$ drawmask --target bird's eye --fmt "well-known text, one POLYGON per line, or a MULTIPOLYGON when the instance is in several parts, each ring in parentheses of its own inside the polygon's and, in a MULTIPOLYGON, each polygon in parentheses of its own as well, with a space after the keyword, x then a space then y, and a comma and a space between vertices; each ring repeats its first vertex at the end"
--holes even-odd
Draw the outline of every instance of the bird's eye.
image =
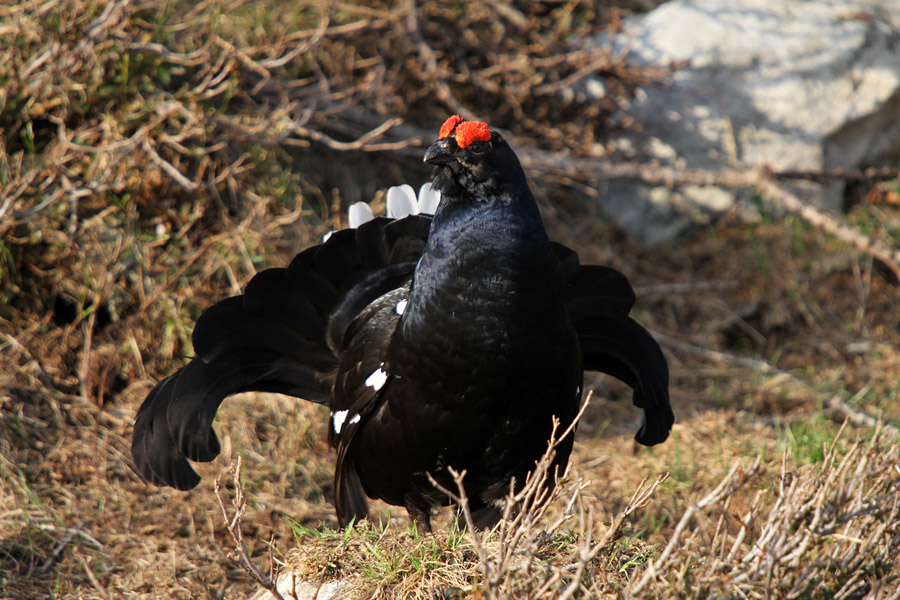
POLYGON ((469 148, 473 153, 480 154, 487 150, 487 143, 479 141, 476 141, 470 144, 469 148))

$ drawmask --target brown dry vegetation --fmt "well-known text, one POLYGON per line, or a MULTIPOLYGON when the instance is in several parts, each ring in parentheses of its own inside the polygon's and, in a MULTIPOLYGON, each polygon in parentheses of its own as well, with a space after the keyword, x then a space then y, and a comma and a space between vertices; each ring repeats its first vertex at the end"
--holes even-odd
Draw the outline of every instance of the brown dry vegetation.
MULTIPOLYGON (((229 494, 228 458, 242 454, 246 512, 239 524, 250 555, 264 571, 269 560, 287 560, 313 579, 351 577, 356 594, 396 597, 610 596, 685 597, 885 597, 900 593, 897 430, 841 427, 837 409, 899 423, 900 290, 888 269, 792 216, 772 218, 763 204, 754 223, 731 216, 668 248, 636 249, 609 225, 587 215, 578 191, 536 178, 551 236, 579 250, 584 262, 609 264, 627 273, 639 291, 638 320, 667 337, 677 424, 668 443, 648 450, 631 442, 639 417, 624 386, 600 376, 590 380, 597 392, 580 423, 572 478, 546 513, 484 538, 461 535, 445 524, 433 538, 414 538, 399 511, 377 504, 373 514, 389 525, 338 533, 330 502, 333 457, 324 440, 325 409, 276 395, 245 395, 228 400, 218 422, 225 458, 201 467, 205 482, 188 494, 142 484, 129 465, 130 425, 148 389, 189 357, 191 324, 206 306, 237 291, 262 267, 281 264, 340 222, 347 201, 377 199, 387 185, 424 182, 419 148, 449 112, 471 112, 509 130, 517 146, 576 155, 604 142, 619 98, 664 74, 632 71, 624 63, 576 48, 574 40, 615 22, 615 13, 601 13, 589 2, 536 2, 525 12, 503 2, 327 4, 323 3, 36 0, 0 8, 0 598, 247 597, 258 586, 231 558, 234 548, 212 486, 221 474, 229 494), (609 79, 609 102, 587 106, 561 90, 598 71, 609 79), (670 473, 651 494, 630 503, 642 480, 670 473)), ((845 216, 853 225, 895 247, 900 239, 900 214, 896 182, 885 182, 845 216)))

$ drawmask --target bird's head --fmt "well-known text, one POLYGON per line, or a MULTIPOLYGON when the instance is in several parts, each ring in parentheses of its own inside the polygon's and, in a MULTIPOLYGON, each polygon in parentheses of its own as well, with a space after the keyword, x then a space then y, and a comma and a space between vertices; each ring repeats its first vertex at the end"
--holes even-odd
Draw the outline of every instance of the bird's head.
POLYGON ((447 119, 441 127, 438 140, 426 150, 423 161, 435 166, 432 186, 441 192, 443 198, 453 201, 491 200, 514 193, 513 186, 523 186, 527 189, 524 173, 516 156, 508 144, 498 132, 494 131, 484 122, 465 120, 457 114, 447 119))

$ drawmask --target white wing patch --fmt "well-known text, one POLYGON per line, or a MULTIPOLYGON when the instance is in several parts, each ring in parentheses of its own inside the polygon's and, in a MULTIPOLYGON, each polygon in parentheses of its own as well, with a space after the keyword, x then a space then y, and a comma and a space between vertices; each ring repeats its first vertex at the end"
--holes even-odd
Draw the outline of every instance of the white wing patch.
MULTIPOLYGON (((379 367, 379 368, 375 371, 366 379, 365 384, 377 391, 381 389, 387 380, 387 373, 379 367)), ((383 366, 383 361, 380 366, 383 366)))
POLYGON ((355 414, 347 423, 351 425, 360 422, 361 418, 360 414, 355 414))
MULTIPOLYGON (((347 410, 336 411, 332 416, 333 426, 335 434, 340 434, 341 431, 348 412, 347 410)), ((358 420, 359 415, 355 416, 358 420)))
POLYGON ((395 310, 396 314, 401 315, 404 313, 408 303, 408 300, 404 299, 397 303, 395 310))

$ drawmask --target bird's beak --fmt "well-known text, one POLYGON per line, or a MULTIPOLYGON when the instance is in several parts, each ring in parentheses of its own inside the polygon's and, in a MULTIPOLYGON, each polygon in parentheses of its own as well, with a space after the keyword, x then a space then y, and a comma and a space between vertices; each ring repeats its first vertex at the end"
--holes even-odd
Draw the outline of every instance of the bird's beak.
POLYGON ((448 140, 444 139, 436 142, 427 149, 423 159, 425 163, 441 166, 447 165, 455 160, 449 149, 449 144, 448 140))

